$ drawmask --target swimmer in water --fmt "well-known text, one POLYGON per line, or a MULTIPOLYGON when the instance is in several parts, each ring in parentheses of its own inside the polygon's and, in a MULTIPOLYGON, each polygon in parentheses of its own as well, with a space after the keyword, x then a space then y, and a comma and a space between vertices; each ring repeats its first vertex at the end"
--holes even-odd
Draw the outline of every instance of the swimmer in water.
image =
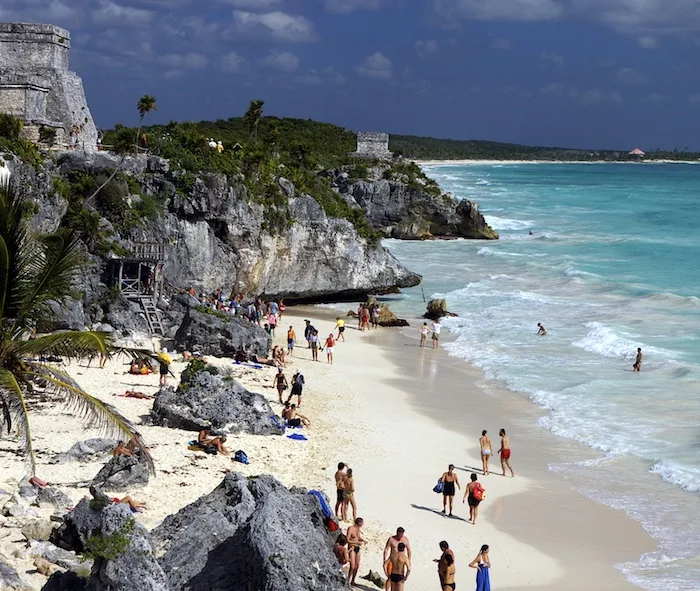
POLYGON ((639 372, 641 370, 643 355, 641 348, 638 348, 637 351, 635 362, 633 365, 633 368, 635 372, 639 372))
POLYGON ((538 333, 536 333, 540 336, 544 336, 548 333, 547 332, 545 328, 541 323, 537 323, 538 329, 538 333))

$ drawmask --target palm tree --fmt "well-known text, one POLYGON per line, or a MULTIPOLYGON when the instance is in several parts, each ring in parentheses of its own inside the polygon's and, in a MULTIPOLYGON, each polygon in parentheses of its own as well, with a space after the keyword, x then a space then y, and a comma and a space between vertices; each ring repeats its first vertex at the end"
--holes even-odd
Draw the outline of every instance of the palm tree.
POLYGON ((250 137, 257 140, 257 134, 258 126, 263 115, 264 100, 253 100, 250 104, 248 109, 244 115, 243 119, 249 130, 250 137))
POLYGON ((137 104, 137 108, 140 114, 140 118, 139 125, 137 130, 136 139, 136 148, 138 153, 138 146, 140 135, 141 130, 144 118, 149 112, 157 110, 156 99, 155 97, 148 95, 143 95, 139 100, 137 104))
POLYGON ((71 281, 84 264, 79 241, 71 234, 63 232, 40 237, 31 233, 22 200, 8 183, 0 185, 0 426, 10 433, 14 427, 20 435, 21 445, 33 476, 36 468, 28 410, 28 400, 38 391, 51 393, 56 400, 65 403, 90 424, 97 425, 125 440, 134 437, 151 469, 154 465, 135 426, 112 406, 87 393, 64 371, 37 360, 50 356, 59 356, 68 360, 90 358, 99 355, 108 356, 115 351, 106 334, 97 332, 65 332, 30 338, 38 323, 51 316, 51 303, 63 304, 71 288, 71 281))

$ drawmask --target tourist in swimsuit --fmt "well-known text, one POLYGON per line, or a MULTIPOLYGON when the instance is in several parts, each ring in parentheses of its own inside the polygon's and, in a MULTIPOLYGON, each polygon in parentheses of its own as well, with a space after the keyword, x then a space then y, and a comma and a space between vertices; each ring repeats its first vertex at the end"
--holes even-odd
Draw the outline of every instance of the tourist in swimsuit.
POLYGON ((344 534, 340 533, 334 545, 333 552, 344 571, 349 570, 350 555, 347 547, 348 543, 347 537, 344 534))
POLYGON ((405 582, 410 574, 410 561, 406 553, 406 545, 400 542, 397 547, 397 551, 389 560, 385 570, 387 573, 391 591, 402 591, 404 587, 405 582))
POLYGON ((339 462, 337 471, 334 476, 336 485, 337 498, 335 508, 334 510, 336 517, 340 515, 342 521, 347 521, 347 520, 344 490, 345 488, 346 470, 348 467, 344 462, 339 462))
POLYGON ((511 466, 510 462, 511 452, 509 438, 506 433, 505 429, 500 429, 499 434, 501 438, 501 447, 499 451, 501 459, 501 463, 503 471, 503 476, 506 476, 506 465, 511 473, 511 477, 514 477, 514 472, 511 466))
POLYGON ((390 537, 386 543, 383 554, 383 562, 387 579, 385 589, 390 589, 392 569, 393 568, 391 560, 399 551, 399 546, 402 545, 405 547, 406 555, 409 561, 411 560, 411 548, 407 535, 406 537, 404 527, 400 527, 396 529, 396 534, 390 537))
POLYGON ((344 495, 345 513, 347 516, 347 504, 351 505, 352 509, 353 516, 353 520, 355 520, 357 511, 356 502, 354 495, 355 493, 353 470, 348 467, 346 477, 344 483, 344 495))
POLYGON ((378 325, 379 319, 380 310, 379 306, 375 306, 372 310, 371 315, 371 320, 373 328, 378 328, 379 324, 378 325))
POLYGON ((335 342, 332 332, 326 340, 325 345, 327 356, 327 360, 329 364, 333 364, 333 353, 335 342))
POLYGON ((484 495, 485 491, 477 479, 477 473, 472 473, 470 477, 471 481, 468 485, 463 498, 463 502, 468 501, 470 515, 469 522, 474 524, 478 514, 478 507, 484 495))
POLYGON ((454 552, 450 549, 447 541, 441 541, 439 545, 442 552, 440 559, 433 559, 438 565, 438 573, 440 581, 440 586, 442 590, 444 587, 444 582, 448 568, 446 559, 449 555, 452 560, 453 565, 454 563, 454 552))
POLYGON ((279 399, 279 403, 283 404, 282 394, 288 387, 288 383, 286 377, 283 372, 283 368, 279 368, 277 374, 274 379, 274 385, 278 391, 279 399))
POLYGON ((445 565, 444 578, 442 579, 443 591, 454 591, 456 588, 455 580, 455 576, 456 570, 453 557, 449 554, 445 554, 444 557, 445 565))
POLYGON ((295 332, 292 326, 290 326, 287 333, 287 345, 288 343, 287 351, 289 355, 293 355, 296 338, 295 332))
POLYGON ((290 427, 297 428, 303 426, 310 427, 310 420, 306 417, 298 413, 296 405, 292 404, 287 414, 287 425, 290 427))
POLYGON ((114 449, 112 453, 113 457, 117 457, 123 455, 130 456, 134 456, 134 453, 125 445, 124 441, 118 441, 117 445, 114 449))
POLYGON ((490 582, 489 570, 491 566, 489 555, 489 545, 483 545, 476 557, 469 565, 469 567, 477 569, 476 584, 476 591, 491 591, 490 582))
POLYGON ((455 485, 461 490, 457 475, 454 471, 454 465, 450 464, 447 472, 443 473, 441 480, 443 484, 443 508, 442 513, 445 514, 446 512, 448 501, 449 499, 449 516, 452 516, 453 512, 453 503, 455 492, 455 485))
POLYGON ((480 448, 480 452, 482 463, 482 467, 484 475, 489 475, 489 460, 493 453, 491 441, 487 434, 487 430, 483 430, 482 435, 479 440, 480 448))
POLYGON ((350 553, 350 568, 348 574, 348 583, 354 586, 360 563, 360 554, 361 546, 366 543, 361 534, 361 529, 363 525, 364 521, 362 518, 356 518, 353 525, 348 528, 346 537, 348 541, 350 553))
POLYGON ((420 347, 425 347, 428 333, 429 335, 430 330, 428 327, 427 322, 424 322, 424 323, 420 330, 420 347))

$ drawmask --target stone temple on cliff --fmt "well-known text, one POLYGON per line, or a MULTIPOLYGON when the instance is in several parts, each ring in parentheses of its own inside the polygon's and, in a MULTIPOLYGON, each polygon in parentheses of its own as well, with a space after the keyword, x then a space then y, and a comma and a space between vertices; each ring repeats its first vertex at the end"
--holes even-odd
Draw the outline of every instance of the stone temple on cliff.
POLYGON ((383 133, 357 132, 357 151, 351 155, 358 157, 390 160, 394 155, 389 151, 389 134, 383 133))
POLYGON ((97 131, 87 103, 81 79, 76 73, 69 71, 70 33, 66 30, 53 25, 22 23, 0 23, 0 113, 8 113, 24 120, 23 136, 27 139, 35 141, 56 135, 50 142, 60 146, 80 148, 86 151, 95 151, 97 147, 97 131))

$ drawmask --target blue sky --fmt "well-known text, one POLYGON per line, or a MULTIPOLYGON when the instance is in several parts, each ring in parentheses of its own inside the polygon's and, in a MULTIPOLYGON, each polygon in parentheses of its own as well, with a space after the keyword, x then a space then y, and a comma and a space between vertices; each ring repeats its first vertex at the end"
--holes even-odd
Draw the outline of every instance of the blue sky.
POLYGON ((82 76, 97 125, 136 124, 138 96, 152 93, 158 100, 158 110, 151 122, 226 118, 242 114, 251 99, 265 99, 267 114, 329 121, 354 129, 466 139, 487 139, 531 144, 592 148, 700 148, 700 76, 696 75, 700 51, 700 0, 11 0, 0 3, 0 20, 48 22, 66 27, 72 32, 71 67, 82 76))

